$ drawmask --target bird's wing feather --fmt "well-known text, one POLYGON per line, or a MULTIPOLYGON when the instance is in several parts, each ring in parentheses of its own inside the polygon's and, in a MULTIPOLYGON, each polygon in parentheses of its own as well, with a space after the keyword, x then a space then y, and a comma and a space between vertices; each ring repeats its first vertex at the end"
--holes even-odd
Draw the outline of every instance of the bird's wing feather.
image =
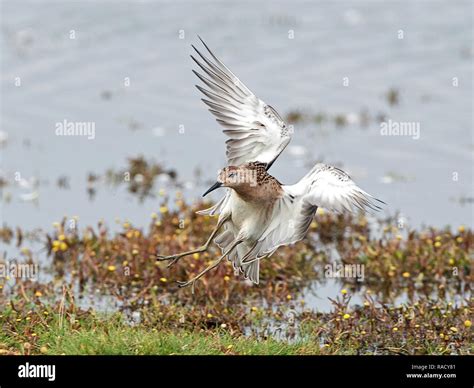
POLYGON ((346 211, 353 212, 357 210, 367 211, 372 210, 376 211, 381 210, 380 204, 384 203, 375 198, 357 186, 347 173, 338 168, 320 163, 314 166, 312 170, 295 185, 291 186, 286 186, 286 190, 303 196, 303 200, 307 202, 331 211, 339 212, 346 211))
POLYGON ((192 46, 198 55, 198 58, 191 56, 204 74, 193 71, 206 87, 196 86, 207 98, 202 99, 218 122, 224 128, 224 132, 230 139, 226 140, 227 149, 226 153, 229 165, 240 165, 245 163, 258 161, 267 164, 268 168, 285 148, 291 139, 291 135, 286 124, 275 110, 255 95, 216 57, 201 39, 212 59, 205 57, 196 47, 192 46))
POLYGON ((319 206, 335 212, 362 210, 363 211, 382 209, 378 204, 383 202, 373 197, 358 187, 346 173, 338 168, 318 163, 310 172, 294 185, 282 186, 284 193, 274 206, 271 222, 258 240, 262 242, 258 256, 270 255, 280 246, 295 243, 304 237, 319 206))

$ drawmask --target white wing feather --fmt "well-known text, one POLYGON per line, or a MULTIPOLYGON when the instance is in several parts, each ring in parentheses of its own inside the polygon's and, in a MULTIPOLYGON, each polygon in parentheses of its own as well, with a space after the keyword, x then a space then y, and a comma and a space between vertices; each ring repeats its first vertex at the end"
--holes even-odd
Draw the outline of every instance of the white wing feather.
POLYGON ((304 238, 318 207, 322 207, 336 212, 361 210, 365 211, 382 209, 376 202, 383 203, 358 187, 346 173, 338 168, 322 164, 318 164, 295 185, 282 186, 284 194, 273 209, 272 221, 260 238, 261 245, 257 257, 264 257, 270 255, 280 246, 294 243, 304 238))
POLYGON ((238 165, 256 161, 268 164, 268 169, 290 141, 291 137, 286 124, 275 110, 257 97, 216 57, 201 38, 201 41, 211 56, 213 60, 208 59, 193 46, 202 61, 190 56, 206 75, 193 71, 208 89, 195 85, 208 99, 201 99, 210 107, 209 111, 217 118, 217 122, 224 127, 224 133, 231 138, 226 142, 227 146, 226 153, 229 165, 238 165))
POLYGON ((284 186, 284 190, 295 195, 304 195, 303 200, 314 205, 325 208, 328 210, 338 212, 346 211, 353 212, 358 209, 363 211, 372 210, 378 211, 382 209, 376 202, 383 203, 383 202, 373 197, 355 184, 348 174, 338 168, 321 163, 314 166, 312 170, 295 185, 291 186, 284 186))

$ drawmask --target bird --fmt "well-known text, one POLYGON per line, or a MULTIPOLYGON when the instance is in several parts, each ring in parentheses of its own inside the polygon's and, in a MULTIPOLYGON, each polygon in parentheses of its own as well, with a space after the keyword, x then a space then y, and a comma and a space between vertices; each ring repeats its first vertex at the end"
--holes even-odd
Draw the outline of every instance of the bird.
POLYGON ((270 257, 279 247, 296 243, 304 238, 319 207, 336 212, 379 211, 385 203, 369 194, 357 186, 348 174, 334 166, 318 163, 296 183, 291 185, 283 184, 267 172, 291 140, 292 131, 275 109, 260 99, 242 83, 222 61, 215 56, 203 39, 199 38, 208 54, 204 55, 192 44, 195 54, 190 56, 202 72, 192 70, 204 86, 196 85, 197 89, 206 97, 202 99, 223 129, 223 133, 229 137, 226 143, 227 166, 219 170, 216 182, 204 193, 202 197, 219 188, 225 189, 225 195, 212 207, 196 212, 201 215, 218 216, 217 224, 205 243, 196 249, 168 256, 157 255, 157 260, 169 262, 169 267, 185 256, 206 251, 213 242, 221 249, 221 256, 189 281, 178 282, 180 287, 192 286, 193 292, 197 280, 216 267, 226 258, 231 261, 234 269, 255 284, 259 284, 260 261, 270 257))

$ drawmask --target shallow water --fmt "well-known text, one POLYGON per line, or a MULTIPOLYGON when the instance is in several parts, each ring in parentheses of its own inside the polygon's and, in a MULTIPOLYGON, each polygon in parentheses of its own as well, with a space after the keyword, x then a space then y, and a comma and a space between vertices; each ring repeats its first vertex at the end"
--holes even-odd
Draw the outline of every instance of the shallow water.
POLYGON ((350 123, 339 130, 335 124, 296 124, 292 144, 270 171, 283 182, 296 182, 316 160, 340 164, 363 188, 388 203, 387 214, 401 213, 408 226, 472 225, 473 174, 472 3, 468 1, 439 2, 407 1, 377 3, 372 1, 267 3, 239 2, 229 5, 214 0, 197 6, 193 2, 87 3, 1 1, 1 124, 0 128, 1 176, 10 183, 2 191, 1 222, 28 230, 49 225, 65 216, 78 215, 81 225, 95 225, 100 218, 112 225, 116 216, 146 227, 150 213, 160 206, 155 198, 140 202, 123 189, 102 188, 91 202, 85 189, 88 172, 102 173, 109 168, 125 168, 126 158, 140 154, 176 169, 181 180, 188 182, 183 195, 189 203, 199 196, 225 162, 223 133, 201 102, 192 72, 191 44, 199 45, 196 33, 203 37, 219 57, 261 98, 275 107, 283 115, 297 108, 314 114, 321 112, 329 115, 344 114, 350 123), (358 123, 360 111, 366 109, 372 117, 382 114, 393 121, 420 123, 420 136, 382 136, 379 124, 372 119, 366 128, 358 123), (64 120, 95 123, 95 138, 55 136, 55 124, 64 120), (385 97, 390 89, 399 90, 399 103, 391 106, 385 97), (70 189, 59 189, 56 183, 60 176, 69 177, 70 189), (202 182, 195 177, 196 168, 202 169, 202 182), (21 183, 14 182, 15 173, 20 173, 21 183), (343 77, 349 77, 349 86, 343 86, 343 77), (453 86, 453 76, 458 78, 458 86, 453 86), (123 85, 128 76, 131 85, 123 85))

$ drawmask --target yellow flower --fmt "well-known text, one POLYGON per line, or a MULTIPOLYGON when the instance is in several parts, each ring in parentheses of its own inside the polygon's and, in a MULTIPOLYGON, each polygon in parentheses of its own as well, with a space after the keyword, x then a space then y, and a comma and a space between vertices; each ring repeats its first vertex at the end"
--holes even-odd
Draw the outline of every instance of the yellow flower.
POLYGON ((370 304, 367 300, 366 302, 365 300, 364 305, 366 307, 370 306, 370 304))
POLYGON ((366 334, 366 331, 361 331, 361 334, 364 335, 366 334))
POLYGON ((36 291, 35 294, 36 297, 41 297, 42 295, 43 294, 39 291, 36 291))
POLYGON ((410 277, 410 273, 409 272, 405 272, 401 275, 405 278, 409 278, 410 277))
POLYGON ((124 222, 123 224, 123 228, 126 229, 130 228, 130 223, 128 222, 124 222))
POLYGON ((256 308, 255 306, 251 308, 251 311, 255 312, 258 311, 257 306, 256 308))
POLYGON ((365 236, 361 235, 360 236, 359 234, 358 239, 363 242, 368 240, 367 239, 365 236))
POLYGON ((224 281, 228 282, 230 279, 230 277, 226 275, 225 277, 224 275, 224 281))
POLYGON ((194 252, 193 257, 195 260, 199 260, 200 256, 200 254, 199 253, 195 253, 194 252))
POLYGON ((403 236, 399 234, 396 236, 397 241, 398 240, 402 240, 403 238, 403 236))
POLYGON ((48 311, 44 311, 43 313, 44 315, 48 315, 50 313, 48 311))
POLYGON ((459 330, 455 327, 450 327, 450 329, 453 333, 457 333, 458 331, 459 330))
POLYGON ((167 281, 168 280, 164 277, 161 277, 160 280, 161 282, 166 283, 167 281))
POLYGON ((397 326, 396 328, 395 326, 392 330, 393 332, 397 332, 398 330, 397 326))
POLYGON ((132 255, 138 255, 139 251, 137 249, 133 249, 132 251, 132 255))
POLYGON ((63 234, 62 234, 58 236, 58 240, 62 241, 66 240, 66 236, 63 234))
POLYGON ((441 236, 436 236, 435 239, 435 241, 441 241, 442 237, 441 239, 441 236))
POLYGON ((440 338, 444 338, 446 336, 442 333, 440 333, 439 336, 440 338))
POLYGON ((455 260, 452 258, 450 258, 448 262, 449 262, 450 265, 454 265, 455 264, 455 260))
POLYGON ((233 348, 233 345, 231 344, 227 346, 227 350, 228 348, 229 350, 233 348))
POLYGON ((40 349, 40 351, 42 354, 46 354, 48 351, 47 347, 46 346, 42 346, 40 349))
POLYGON ((213 318, 213 315, 210 313, 208 313, 207 316, 208 319, 213 318))
POLYGON ((441 246, 441 242, 437 241, 434 243, 434 245, 437 249, 438 248, 441 246))
POLYGON ((156 212, 152 212, 154 213, 151 213, 151 218, 154 219, 158 218, 158 216, 156 212))
POLYGON ((466 226, 462 225, 458 227, 458 231, 461 233, 463 233, 465 231, 465 227, 466 226))
POLYGON ((456 240, 458 243, 462 243, 463 242, 463 238, 461 237, 457 237, 456 240))
POLYGON ((289 293, 286 298, 288 299, 286 300, 291 300, 292 298, 292 297, 289 293))
POLYGON ((113 272, 117 269, 116 268, 114 265, 110 265, 107 267, 108 271, 113 272))
POLYGON ((68 248, 67 244, 65 242, 61 242, 59 248, 62 251, 66 251, 68 248))
POLYGON ((347 319, 346 320, 350 318, 351 317, 350 314, 347 313, 343 315, 343 319, 347 319))
POLYGON ((159 209, 160 212, 164 214, 168 212, 168 208, 165 206, 161 206, 159 209))
POLYGON ((129 264, 127 260, 125 260, 122 262, 122 266, 125 266, 123 267, 128 266, 128 264, 129 264))
POLYGON ((468 328, 472 326, 472 322, 470 320, 466 320, 464 323, 464 326, 468 328))
POLYGON ((341 292, 344 296, 345 295, 347 294, 347 290, 346 289, 342 289, 341 292))
POLYGON ((311 226, 312 229, 316 229, 318 226, 317 222, 313 221, 310 226, 311 226))
POLYGON ((55 239, 52 243, 53 248, 57 247, 58 249, 61 243, 60 241, 56 240, 55 239))

